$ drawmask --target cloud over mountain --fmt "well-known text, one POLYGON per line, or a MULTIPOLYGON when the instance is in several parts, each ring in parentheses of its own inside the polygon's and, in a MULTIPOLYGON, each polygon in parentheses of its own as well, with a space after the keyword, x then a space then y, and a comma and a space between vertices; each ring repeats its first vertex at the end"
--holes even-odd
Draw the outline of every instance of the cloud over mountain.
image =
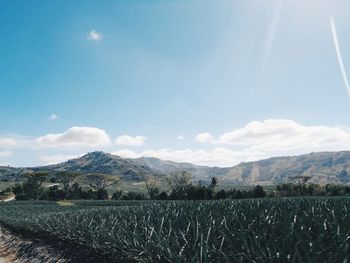
POLYGON ((84 154, 80 154, 74 155, 75 154, 68 155, 60 154, 57 154, 53 155, 44 155, 39 157, 39 160, 42 161, 44 165, 50 165, 59 163, 67 161, 71 159, 73 159, 81 157, 84 154))
POLYGON ((52 134, 48 134, 35 139, 36 146, 47 148, 74 147, 99 147, 109 145, 111 142, 110 138, 104 130, 98 128, 90 127, 73 127, 62 133, 52 134))
POLYGON ((338 150, 347 150, 350 146, 350 131, 344 128, 319 125, 309 126, 300 124, 293 120, 283 119, 270 119, 262 121, 252 121, 243 127, 231 131, 223 134, 215 138, 211 137, 209 133, 198 134, 196 140, 200 142, 221 145, 225 145, 246 150, 244 151, 254 152, 265 157, 281 155, 288 154, 286 155, 303 153, 315 151, 338 150))
POLYGON ((243 160, 258 160, 260 156, 257 156, 250 152, 229 150, 223 147, 216 147, 213 149, 208 150, 200 149, 196 150, 188 149, 180 150, 168 149, 148 150, 139 152, 133 151, 129 149, 120 150, 113 152, 113 154, 129 158, 148 157, 153 157, 158 158, 164 160, 168 160, 178 162, 187 162, 192 163, 197 165, 216 166, 224 167, 231 166, 243 160))
POLYGON ((185 149, 181 150, 169 149, 161 149, 149 150, 138 152, 127 149, 116 151, 115 154, 128 157, 134 158, 143 156, 152 157, 179 162, 190 162, 198 165, 221 166, 230 166, 245 161, 253 161, 270 157, 292 155, 321 151, 338 151, 350 148, 350 132, 344 128, 338 127, 331 127, 322 125, 316 126, 309 126, 300 124, 293 120, 281 119, 270 119, 262 121, 254 121, 250 122, 245 126, 223 134, 217 138, 208 133, 202 133, 196 136, 196 142, 206 143, 213 147, 212 149, 185 149))
POLYGON ((146 139, 146 137, 142 136, 135 136, 135 137, 127 135, 121 135, 123 136, 119 136, 115 141, 117 145, 130 146, 139 146, 143 145, 146 139))
POLYGON ((329 147, 350 146, 350 132, 339 127, 317 126, 308 126, 300 124, 292 120, 278 119, 270 119, 263 121, 252 121, 242 128, 231 131, 220 136, 215 142, 219 144, 236 145, 244 145, 253 147, 255 149, 267 151, 272 151, 280 149, 299 149, 320 150, 329 147))

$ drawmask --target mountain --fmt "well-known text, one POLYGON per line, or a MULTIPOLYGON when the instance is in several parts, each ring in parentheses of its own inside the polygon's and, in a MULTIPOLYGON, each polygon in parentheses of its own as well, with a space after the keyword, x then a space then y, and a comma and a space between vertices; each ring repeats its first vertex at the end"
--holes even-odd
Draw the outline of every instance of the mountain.
POLYGON ((110 175, 121 176, 124 181, 138 181, 142 180, 142 174, 147 174, 151 173, 157 175, 159 175, 146 166, 138 165, 130 159, 124 158, 107 153, 97 151, 89 153, 79 158, 69 160, 65 162, 57 164, 45 166, 29 168, 0 167, 0 179, 11 180, 15 180, 19 178, 28 171, 41 172, 46 172, 53 173, 61 171, 65 171, 78 172, 83 174, 92 173, 101 173, 110 175))
POLYGON ((290 181, 290 177, 299 176, 306 176, 311 177, 310 182, 319 184, 336 183, 349 183, 350 179, 350 152, 323 152, 306 154, 297 156, 277 157, 259 161, 244 163, 238 165, 231 168, 227 175, 223 176, 221 180, 228 183, 245 184, 255 184, 268 185, 281 183, 290 181))
POLYGON ((157 173, 163 174, 167 174, 178 171, 186 171, 192 174, 193 180, 198 182, 199 181, 209 181, 211 177, 222 177, 228 174, 231 168, 210 167, 204 166, 200 166, 189 163, 178 163, 176 162, 163 160, 151 157, 142 157, 140 158, 133 159, 134 162, 140 165, 145 167, 149 167, 149 168, 157 173))
POLYGON ((124 158, 114 155, 102 152, 92 152, 81 157, 58 164, 31 168, 26 168, 0 167, 0 180, 20 180, 23 175, 30 171, 47 171, 52 173, 59 171, 68 171, 84 173, 101 173, 121 176, 124 181, 142 181, 142 174, 152 174, 156 176, 165 176, 172 172, 181 171, 186 171, 191 173, 195 182, 201 181, 205 182, 209 181, 211 177, 215 176, 219 178, 221 184, 256 185, 271 185, 290 181, 290 177, 297 176, 307 176, 311 177, 310 182, 321 184, 334 183, 350 183, 350 152, 327 152, 313 153, 296 156, 278 157, 252 162, 242 163, 233 167, 225 168, 215 167, 199 166, 189 163, 178 163, 150 157, 143 157, 134 159, 124 158))
POLYGON ((65 162, 46 166, 26 168, 0 167, 0 180, 7 180, 11 181, 20 179, 24 174, 32 171, 37 172, 44 171, 52 173, 63 171, 67 171, 78 172, 83 174, 92 173, 100 173, 112 175, 121 176, 124 181, 143 181, 142 174, 150 174, 161 177, 177 171, 186 171, 192 173, 194 182, 203 181, 207 181, 213 176, 225 176, 230 169, 225 168, 198 166, 188 163, 178 163, 170 161, 166 161, 150 157, 143 157, 135 159, 125 158, 98 151, 89 153, 79 158, 69 160, 65 162))
POLYGON ((48 166, 40 167, 40 169, 51 171, 71 171, 78 172, 83 174, 90 173, 99 173, 118 176, 121 176, 123 180, 132 181, 138 181, 142 180, 142 174, 154 173, 155 172, 145 166, 137 164, 130 159, 124 158, 118 156, 98 151, 96 152, 89 153, 79 158, 70 160, 66 162, 48 166))

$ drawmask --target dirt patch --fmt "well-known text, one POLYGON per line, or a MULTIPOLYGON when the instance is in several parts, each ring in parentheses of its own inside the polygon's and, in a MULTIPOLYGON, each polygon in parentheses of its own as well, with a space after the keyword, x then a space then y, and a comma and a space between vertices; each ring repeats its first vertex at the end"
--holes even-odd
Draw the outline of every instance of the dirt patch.
POLYGON ((118 260, 113 257, 106 255, 104 255, 90 248, 79 245, 74 243, 47 237, 43 237, 37 234, 29 233, 19 233, 14 229, 5 227, 0 225, 0 263, 78 263, 97 263, 126 262, 130 263, 130 260, 118 260))
POLYGON ((0 263, 24 263, 57 262, 63 263, 68 262, 73 262, 61 255, 60 252, 51 247, 46 245, 43 241, 37 239, 35 240, 31 240, 12 234, 11 232, 0 226, 0 263))
MULTIPOLYGON (((5 263, 16 262, 16 260, 15 255, 8 250, 6 245, 5 244, 5 233, 3 232, 1 226, 0 228, 0 263, 5 263)), ((18 260, 17 262, 19 262, 18 260)))
POLYGON ((61 206, 74 206, 75 204, 73 202, 67 201, 58 201, 57 204, 61 206))

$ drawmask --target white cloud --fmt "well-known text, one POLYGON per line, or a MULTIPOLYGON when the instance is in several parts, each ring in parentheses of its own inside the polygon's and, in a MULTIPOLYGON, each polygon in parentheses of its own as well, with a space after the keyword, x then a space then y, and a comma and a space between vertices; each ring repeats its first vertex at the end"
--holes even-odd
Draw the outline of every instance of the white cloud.
POLYGON ((337 127, 317 126, 306 126, 299 124, 291 120, 273 119, 262 121, 252 121, 242 128, 231 131, 222 135, 216 140, 206 132, 197 136, 196 140, 200 142, 206 142, 212 145, 222 144, 230 146, 230 149, 222 147, 218 147, 208 150, 193 150, 189 149, 181 150, 162 149, 158 150, 150 150, 137 153, 129 150, 122 150, 115 153, 127 157, 134 158, 143 156, 152 157, 179 162, 190 162, 198 165, 217 166, 232 166, 241 162, 253 161, 276 156, 294 155, 320 151, 337 151, 350 149, 350 132, 344 128, 337 127))
MULTIPOLYGON (((199 134, 196 138, 197 141, 207 143, 204 149, 157 149, 141 151, 134 151, 130 149, 118 150, 115 154, 132 158, 146 156, 179 162, 188 162, 200 165, 217 166, 232 166, 243 161, 252 161, 277 156, 295 155, 312 152, 350 150, 350 128, 345 126, 303 125, 292 120, 282 119, 270 119, 262 121, 253 121, 242 127, 226 133, 214 138, 208 133, 199 134)), ((57 149, 71 147, 80 148, 84 147, 98 149, 111 143, 110 138, 104 130, 88 127, 73 127, 62 133, 50 134, 34 139, 28 139, 16 136, 0 136, 0 149, 3 148, 3 152, 0 151, 0 157, 10 156, 9 149, 34 149, 40 147, 53 148, 57 149)), ((135 146, 143 145, 146 138, 142 136, 136 136, 122 135, 115 140, 118 145, 135 146)), ((39 159, 45 163, 55 163, 79 156, 75 155, 63 155, 58 152, 53 152, 51 156, 44 154, 39 159)))
POLYGON ((59 118, 59 116, 55 114, 51 114, 49 118, 51 120, 55 120, 59 118))
POLYGON ((0 147, 5 148, 10 148, 15 147, 19 145, 19 141, 15 138, 10 137, 0 136, 0 147))
POLYGON ((13 155, 12 151, 11 151, 5 150, 7 151, 0 151, 0 158, 4 158, 11 157, 13 155))
POLYGON ((110 138, 104 130, 98 128, 88 127, 73 127, 62 133, 53 134, 49 134, 40 137, 35 140, 36 145, 40 147, 54 148, 67 147, 99 147, 109 145, 111 142, 110 138))
POLYGON ((78 158, 82 156, 83 156, 83 154, 71 155, 63 155, 57 154, 59 155, 48 155, 40 156, 39 159, 42 162, 46 165, 50 165, 59 163, 67 161, 71 159, 78 158))
POLYGON ((119 136, 115 141, 115 142, 117 145, 132 146, 139 146, 143 145, 146 139, 146 137, 142 136, 137 136, 133 137, 128 135, 121 135, 123 136, 119 136))
POLYGON ((177 136, 176 139, 179 140, 184 140, 184 136, 181 134, 177 136))
POLYGON ((304 149, 315 150, 323 148, 336 149, 341 146, 348 147, 350 146, 350 132, 344 129, 338 127, 316 126, 304 126, 292 120, 276 119, 261 121, 253 121, 249 123, 244 127, 224 134, 219 137, 216 143, 238 145, 249 145, 254 148, 266 151, 271 151, 281 149, 291 150, 292 149, 304 149))
POLYGON ((113 154, 118 155, 122 157, 132 158, 145 157, 153 157, 158 158, 164 160, 168 160, 178 162, 186 162, 195 164, 199 165, 212 166, 219 166, 223 167, 232 166, 242 161, 243 159, 247 161, 251 161, 260 159, 260 156, 256 156, 252 153, 242 151, 238 152, 221 147, 217 147, 211 150, 193 150, 189 149, 181 150, 164 149, 143 151, 144 152, 136 152, 126 149, 114 152, 113 154))
POLYGON ((92 30, 88 33, 88 37, 89 39, 97 42, 102 40, 102 35, 98 32, 94 30, 92 30))
POLYGON ((215 139, 209 140, 207 142, 215 144, 231 145, 236 147, 240 147, 249 152, 257 152, 264 157, 283 155, 299 154, 320 151, 327 151, 350 150, 350 133, 347 129, 339 127, 317 126, 308 126, 302 125, 292 120, 278 119, 271 119, 263 121, 252 121, 243 127, 224 134, 215 139))
POLYGON ((197 142, 204 143, 211 143, 213 140, 212 136, 208 133, 204 132, 206 133, 201 133, 197 135, 195 139, 197 142))
POLYGON ((143 156, 142 153, 137 153, 131 150, 127 149, 123 149, 112 153, 112 154, 127 158, 138 158, 143 156))

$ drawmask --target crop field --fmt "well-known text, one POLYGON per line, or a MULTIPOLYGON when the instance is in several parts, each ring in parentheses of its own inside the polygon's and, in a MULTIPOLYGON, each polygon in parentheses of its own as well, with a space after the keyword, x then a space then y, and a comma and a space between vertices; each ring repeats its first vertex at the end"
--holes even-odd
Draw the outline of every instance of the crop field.
POLYGON ((134 201, 110 201, 90 202, 79 201, 63 206, 53 202, 15 202, 0 204, 0 222, 3 226, 24 234, 51 240, 59 240, 94 252, 110 262, 253 262, 350 262, 350 198, 295 198, 281 199, 202 201, 160 201, 156 202, 134 201))

